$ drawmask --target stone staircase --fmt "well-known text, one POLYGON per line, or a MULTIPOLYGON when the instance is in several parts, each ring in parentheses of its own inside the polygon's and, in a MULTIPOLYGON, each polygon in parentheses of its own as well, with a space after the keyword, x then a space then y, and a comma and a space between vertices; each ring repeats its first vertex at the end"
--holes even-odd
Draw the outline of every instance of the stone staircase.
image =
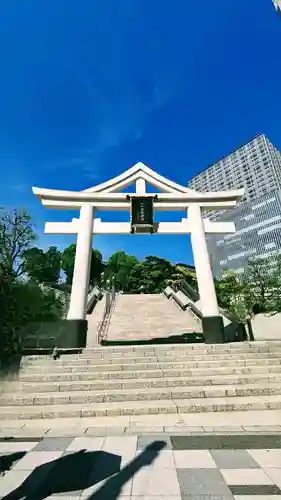
POLYGON ((118 296, 117 294, 106 335, 107 341, 141 341, 165 338, 175 335, 181 335, 185 333, 202 333, 201 322, 189 311, 184 311, 171 299, 166 298, 163 294, 126 294, 118 296))
POLYGON ((197 344, 153 345, 143 346, 86 348, 80 355, 66 354, 56 361, 47 356, 32 356, 23 358, 17 380, 0 382, 0 421, 28 419, 52 419, 60 417, 89 417, 102 416, 181 413, 246 410, 281 409, 281 341, 214 345, 197 344))

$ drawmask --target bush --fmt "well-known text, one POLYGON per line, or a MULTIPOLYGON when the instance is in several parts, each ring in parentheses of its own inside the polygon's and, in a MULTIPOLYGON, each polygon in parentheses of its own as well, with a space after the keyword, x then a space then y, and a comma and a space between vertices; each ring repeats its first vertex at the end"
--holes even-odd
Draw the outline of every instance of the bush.
POLYGON ((13 355, 20 352, 21 348, 21 340, 20 335, 21 329, 30 322, 43 321, 51 321, 61 318, 63 311, 63 302, 58 298, 53 290, 45 290, 35 283, 15 281, 6 279, 1 281, 0 290, 0 309, 1 313, 0 322, 0 361, 2 365, 9 360, 13 355))

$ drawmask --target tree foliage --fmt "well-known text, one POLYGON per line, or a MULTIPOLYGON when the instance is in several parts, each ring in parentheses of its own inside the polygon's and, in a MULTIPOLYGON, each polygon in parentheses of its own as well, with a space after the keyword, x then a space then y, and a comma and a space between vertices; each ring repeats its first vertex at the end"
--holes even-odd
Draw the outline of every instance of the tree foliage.
POLYGON ((30 248, 24 251, 22 256, 23 260, 23 265, 22 267, 27 276, 31 279, 39 283, 58 283, 60 278, 61 266, 61 253, 55 246, 51 246, 45 253, 42 249, 35 247, 30 248))
MULTIPOLYGON (((70 285, 72 282, 73 277, 75 260, 76 248, 76 244, 71 244, 62 252, 61 259, 61 267, 65 274, 65 279, 66 283, 70 285)), ((90 285, 100 284, 101 278, 102 273, 104 269, 104 265, 102 261, 102 255, 97 249, 92 249, 91 261, 90 276, 90 285)))
MULTIPOLYGON (((39 248, 30 252, 30 247, 36 238, 30 216, 23 210, 14 210, 10 211, 1 210, 0 217, 0 329, 0 365, 8 359, 19 350, 20 338, 19 331, 30 321, 59 318, 61 314, 62 303, 55 295, 53 291, 47 290, 28 280, 29 275, 33 277, 38 270, 36 265, 32 271, 32 266, 26 267, 28 255, 29 262, 38 260, 40 253, 39 248)), ((52 248, 48 255, 49 259, 54 253, 52 248)))
POLYGON ((237 317, 242 320, 248 319, 259 313, 273 313, 281 311, 281 299, 280 295, 281 287, 281 256, 276 256, 266 259, 260 258, 250 259, 242 275, 238 275, 231 271, 226 271, 216 283, 216 287, 218 299, 220 306, 231 312, 237 317))
POLYGON ((274 307, 274 297, 276 288, 279 288, 278 278, 275 269, 277 263, 277 259, 267 259, 258 258, 249 260, 248 264, 242 276, 242 283, 244 294, 248 304, 251 306, 254 314, 261 312, 267 312, 272 307, 274 307))
POLYGON ((170 261, 156 256, 148 256, 142 261, 138 261, 135 256, 128 255, 122 251, 118 251, 112 255, 108 261, 105 276, 109 281, 113 276, 115 280, 116 289, 128 293, 161 293, 164 288, 168 285, 172 285, 176 284, 183 279, 187 279, 191 284, 194 280, 194 275, 192 276, 190 271, 183 267, 172 264, 170 261))
POLYGON ((36 238, 31 221, 31 217, 23 210, 17 210, 7 211, 1 208, 0 213, 0 264, 1 272, 0 279, 13 279, 21 276, 24 272, 22 258, 23 253, 28 249, 30 245, 36 238))

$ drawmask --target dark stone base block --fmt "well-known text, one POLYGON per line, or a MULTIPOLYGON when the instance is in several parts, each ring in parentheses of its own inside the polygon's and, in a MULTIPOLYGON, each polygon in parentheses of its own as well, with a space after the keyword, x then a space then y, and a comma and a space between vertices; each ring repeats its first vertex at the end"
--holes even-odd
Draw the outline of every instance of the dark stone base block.
POLYGON ((86 347, 87 331, 87 320, 63 320, 46 322, 36 322, 28 324, 21 332, 22 346, 22 350, 24 353, 34 351, 49 351, 56 347, 60 349, 81 349, 86 347))
POLYGON ((203 332, 205 339, 205 343, 225 343, 225 334, 223 320, 221 316, 216 316, 212 317, 202 317, 202 322, 203 332))

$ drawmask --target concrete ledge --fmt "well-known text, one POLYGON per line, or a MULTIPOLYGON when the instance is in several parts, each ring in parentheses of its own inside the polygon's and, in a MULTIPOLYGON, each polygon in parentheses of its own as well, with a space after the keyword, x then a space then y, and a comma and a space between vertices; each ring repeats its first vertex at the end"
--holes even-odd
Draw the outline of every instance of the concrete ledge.
POLYGON ((36 322, 28 324, 21 332, 22 344, 22 351, 25 353, 51 351, 55 346, 61 349, 80 349, 86 347, 87 331, 87 320, 65 320, 67 319, 50 322, 36 322))

